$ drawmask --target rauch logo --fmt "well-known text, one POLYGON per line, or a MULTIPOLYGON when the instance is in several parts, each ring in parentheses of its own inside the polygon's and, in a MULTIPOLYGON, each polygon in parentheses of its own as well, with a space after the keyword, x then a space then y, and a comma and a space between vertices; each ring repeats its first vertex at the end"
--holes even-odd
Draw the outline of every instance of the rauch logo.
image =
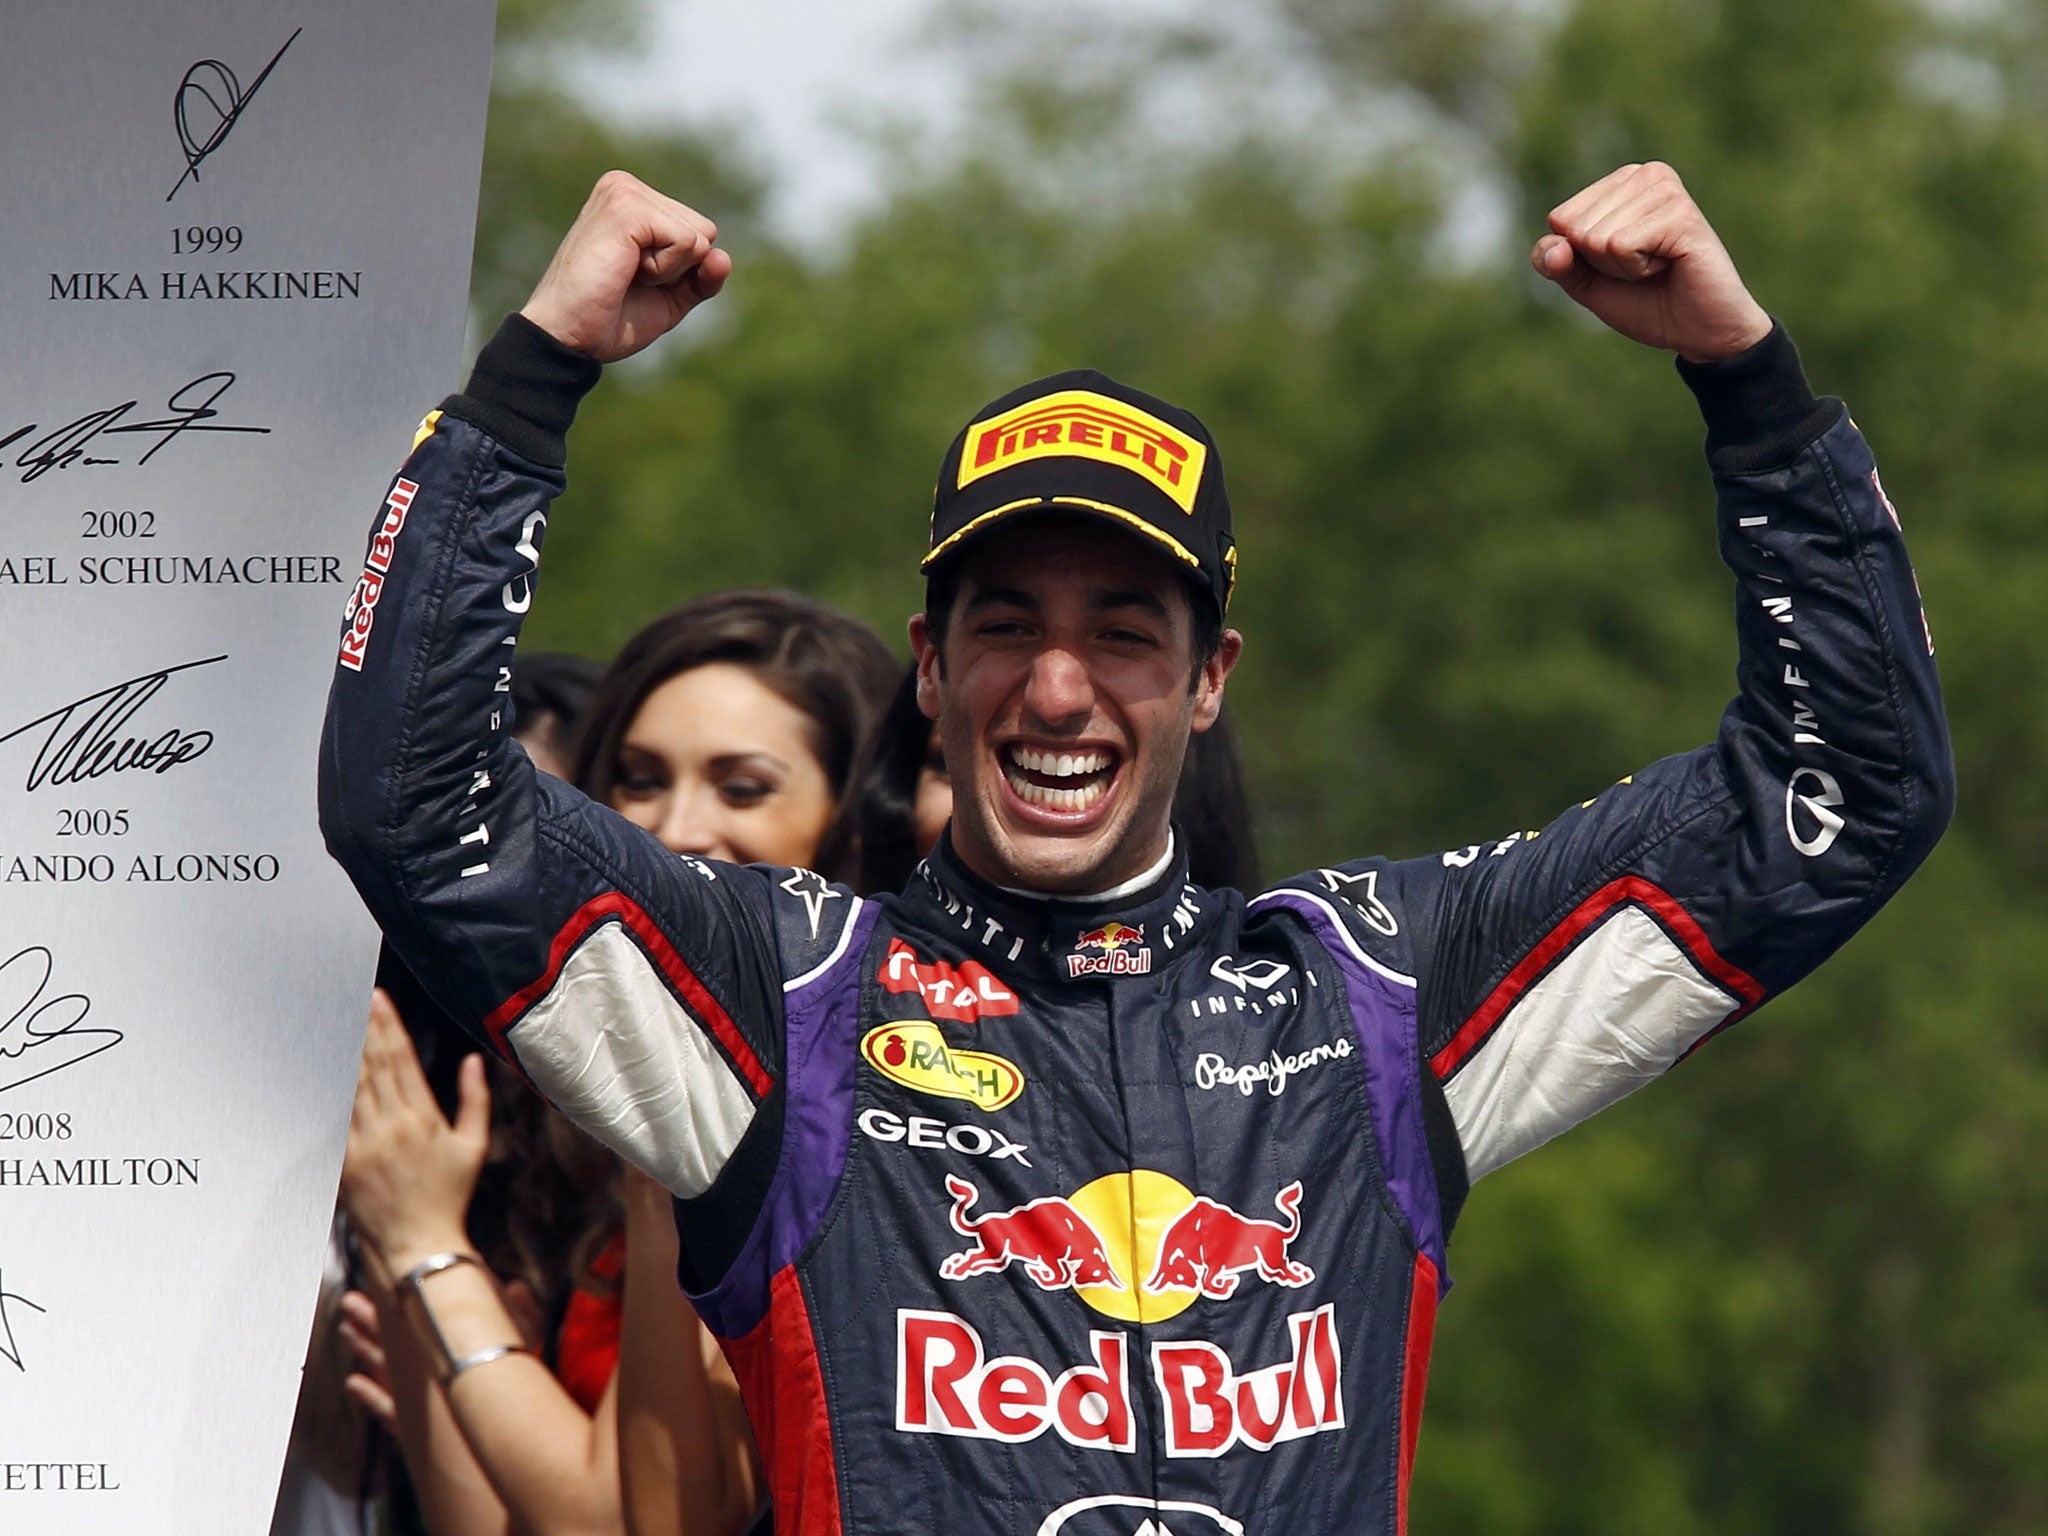
POLYGON ((963 1100, 986 1110, 1001 1109, 1016 1100, 1026 1086, 1022 1072, 1013 1062, 993 1053, 949 1047, 936 1025, 928 1020, 905 1020, 876 1026, 863 1037, 860 1051, 864 1059, 890 1080, 924 1094, 963 1100))

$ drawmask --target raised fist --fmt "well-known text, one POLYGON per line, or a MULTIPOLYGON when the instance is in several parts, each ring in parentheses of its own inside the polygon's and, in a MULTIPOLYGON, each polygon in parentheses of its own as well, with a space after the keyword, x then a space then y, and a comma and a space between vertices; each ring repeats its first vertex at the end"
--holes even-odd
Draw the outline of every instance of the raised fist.
POLYGON ((1671 350, 1694 362, 1719 361, 1746 350, 1771 332, 1772 320, 1748 293, 1727 252, 1673 169, 1659 162, 1626 165, 1584 189, 1548 214, 1550 230, 1531 250, 1532 266, 1615 331, 1648 345, 1671 350))
POLYGON ((614 170, 600 178, 521 313, 565 345, 605 364, 637 353, 676 325, 691 309, 718 293, 731 269, 731 255, 715 246, 717 226, 690 208, 660 194, 626 172, 614 170))

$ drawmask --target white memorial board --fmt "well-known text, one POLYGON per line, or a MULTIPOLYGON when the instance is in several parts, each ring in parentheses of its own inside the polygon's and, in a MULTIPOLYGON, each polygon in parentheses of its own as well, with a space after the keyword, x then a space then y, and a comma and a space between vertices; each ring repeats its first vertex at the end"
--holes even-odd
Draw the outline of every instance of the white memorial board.
POLYGON ((419 415, 456 381, 490 66, 492 0, 277 5, 270 0, 9 0, 0 41, 0 331, 7 357, 0 374, 0 1531, 12 1536, 261 1536, 270 1518, 328 1227, 375 952, 375 932, 319 841, 314 804, 315 747, 340 621, 377 507, 419 415))

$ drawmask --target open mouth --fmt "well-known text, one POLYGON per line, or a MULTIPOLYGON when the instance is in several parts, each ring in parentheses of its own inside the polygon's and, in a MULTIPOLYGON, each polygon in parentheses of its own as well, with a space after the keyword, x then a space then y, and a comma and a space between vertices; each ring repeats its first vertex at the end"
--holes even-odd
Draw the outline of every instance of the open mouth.
POLYGON ((1111 750, 1095 746, 1071 751, 1042 750, 1013 742, 1000 750, 999 759, 1006 782, 1021 801, 1035 808, 1065 814, 1077 814, 1091 810, 1106 796, 1115 779, 1120 758, 1111 750))

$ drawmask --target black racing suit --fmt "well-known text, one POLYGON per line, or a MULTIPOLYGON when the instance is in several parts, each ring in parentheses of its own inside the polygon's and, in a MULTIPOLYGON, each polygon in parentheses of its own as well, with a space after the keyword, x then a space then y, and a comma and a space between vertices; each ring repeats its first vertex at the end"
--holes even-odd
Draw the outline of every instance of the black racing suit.
POLYGON ((1449 1227, 1476 1179, 1633 1090, 1815 967, 1895 891, 1940 835, 1952 796, 1947 738, 1914 578, 1866 446, 1838 402, 1813 399, 1781 332, 1735 361, 1686 372, 1707 416, 1725 559, 1736 573, 1740 688, 1712 745, 1656 763, 1536 831, 1421 859, 1335 862, 1253 895, 1188 887, 1176 868, 1112 902, 1025 899, 982 884, 940 847, 901 895, 865 900, 808 872, 687 858, 531 766, 509 735, 505 666, 528 603, 571 414, 598 371, 516 320, 485 351, 469 389, 430 417, 381 514, 345 629, 321 759, 321 808, 327 840, 409 966, 568 1114, 674 1191, 686 1288, 738 1369, 784 1531, 1084 1533, 1400 1531, 1449 1227))

